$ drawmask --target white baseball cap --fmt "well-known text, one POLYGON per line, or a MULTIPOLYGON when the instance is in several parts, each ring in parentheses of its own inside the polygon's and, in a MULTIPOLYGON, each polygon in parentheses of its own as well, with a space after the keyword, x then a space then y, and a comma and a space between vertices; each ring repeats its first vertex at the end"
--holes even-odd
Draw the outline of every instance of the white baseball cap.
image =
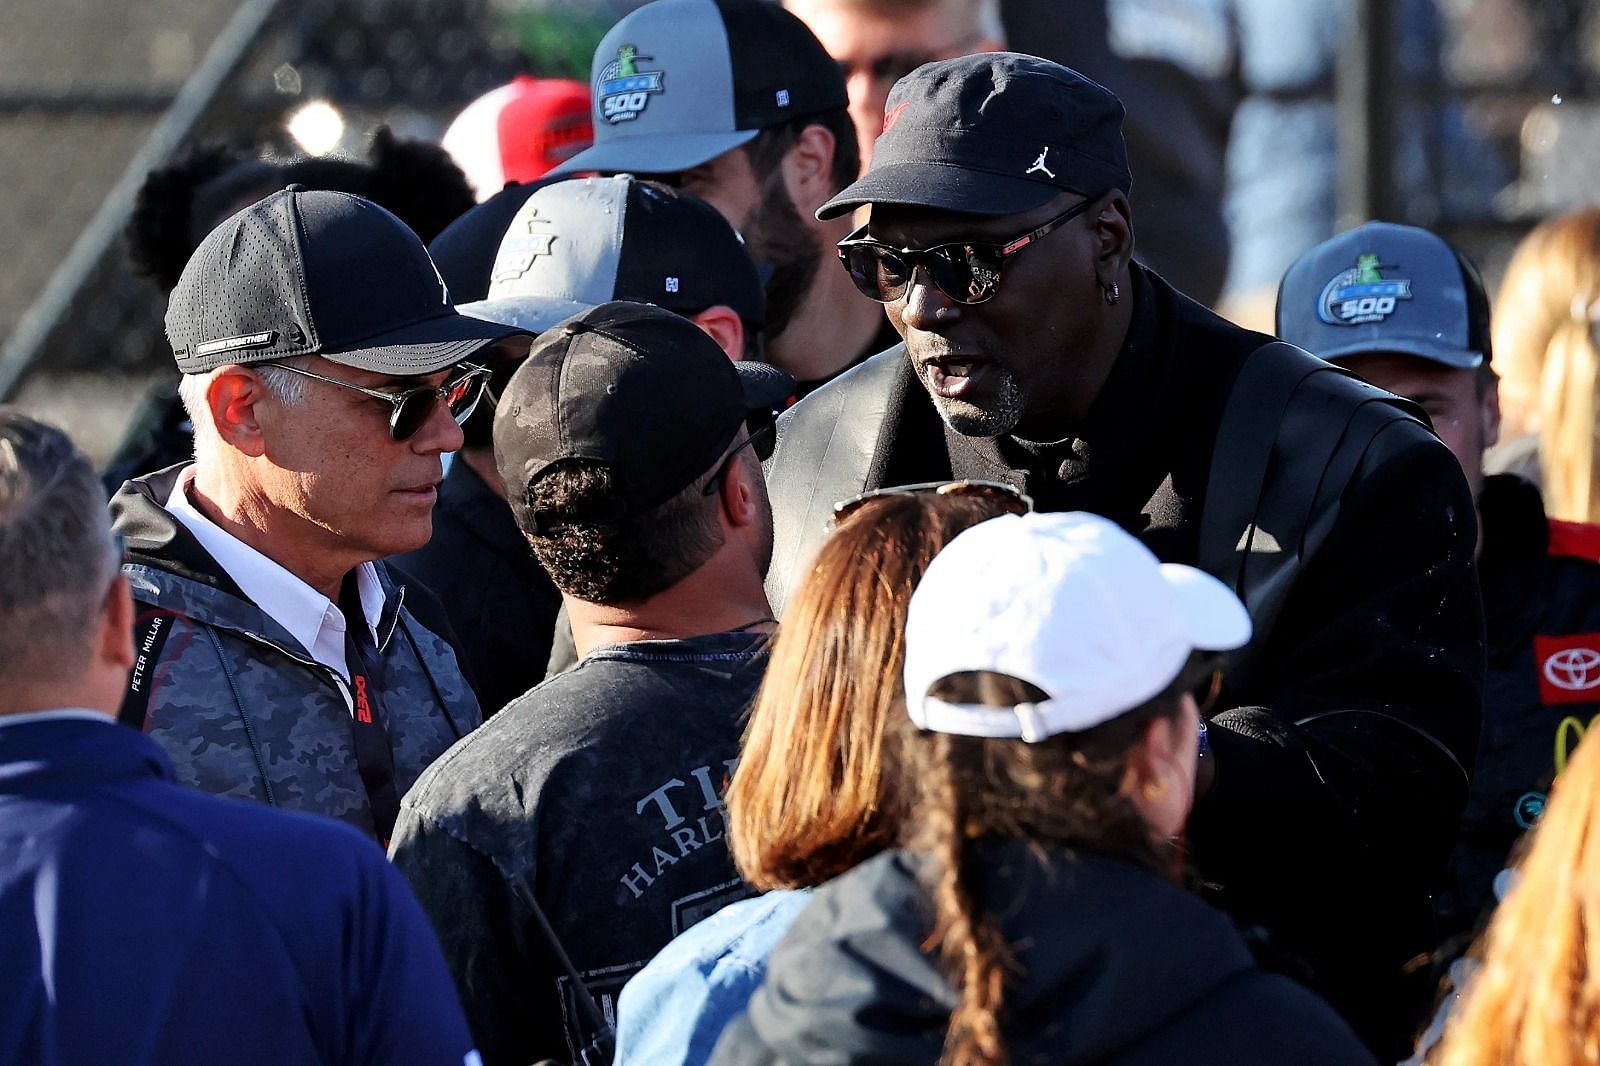
POLYGON ((904 679, 909 713, 919 728, 958 735, 993 738, 1018 737, 1029 742, 1095 727, 1149 701, 1173 682, 1195 650, 1219 652, 1241 648, 1253 631, 1247 609, 1221 581, 1193 567, 1162 563, 1143 544, 1108 520, 1090 513, 1001 515, 961 532, 933 559, 910 601, 906 626, 904 679), (1004 674, 1032 684, 1048 695, 1041 702, 1008 708, 946 702, 927 695, 938 680, 972 670, 1004 674))

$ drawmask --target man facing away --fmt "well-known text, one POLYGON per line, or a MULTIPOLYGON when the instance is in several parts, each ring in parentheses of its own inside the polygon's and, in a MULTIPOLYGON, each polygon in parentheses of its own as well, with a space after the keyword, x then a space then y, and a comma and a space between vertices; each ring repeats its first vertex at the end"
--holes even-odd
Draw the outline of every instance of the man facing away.
POLYGON ((418 238, 388 212, 356 196, 289 187, 234 215, 200 243, 171 298, 166 325, 184 379, 179 390, 195 426, 196 460, 127 483, 112 501, 115 527, 129 546, 125 566, 138 606, 138 652, 120 717, 145 731, 168 752, 180 780, 204 790, 337 817, 387 841, 403 793, 427 764, 480 722, 479 708, 442 633, 436 600, 398 587, 378 560, 427 542, 444 453, 461 447, 463 421, 482 395, 488 372, 467 361, 497 343, 526 345, 519 331, 459 315, 418 238))
POLYGON ((113 721, 133 662, 133 606, 94 470, 61 432, 0 406, 0 986, 0 1061, 48 1066, 328 1063, 474 1065, 478 1061, 432 932, 401 879, 361 834, 335 822, 211 798, 177 783, 167 756, 152 740, 113 721))
POLYGON ((564 597, 580 661, 519 698, 441 758, 405 798, 391 854, 434 920, 486 1063, 519 1065, 548 1055, 571 1060, 594 1037, 577 998, 585 993, 564 971, 538 914, 545 915, 588 991, 608 1014, 621 985, 676 934, 747 892, 727 856, 720 792, 738 751, 744 713, 760 681, 774 624, 762 584, 771 549, 770 512, 759 462, 765 429, 752 438, 745 421, 787 395, 793 379, 761 363, 731 361, 693 322, 660 308, 617 302, 595 307, 542 334, 498 402, 494 436, 499 471, 518 524, 564 597))
POLYGON ((1511 850, 1541 814, 1550 784, 1600 708, 1600 531, 1592 526, 1547 520, 1538 487, 1514 475, 1484 476, 1483 456, 1500 432, 1498 381, 1492 362, 1489 302, 1476 267, 1441 238, 1420 228, 1373 221, 1307 250, 1285 273, 1276 314, 1280 336, 1424 407, 1437 433, 1459 462, 1477 501, 1481 533, 1478 566, 1484 601, 1489 653, 1483 724, 1472 782, 1446 889, 1439 898, 1443 935, 1470 933, 1495 902, 1511 850))
MULTIPOLYGON (((486 298, 460 303, 461 312, 539 334, 573 313, 617 299, 654 303, 691 319, 719 344, 730 359, 761 358, 764 302, 761 280, 738 235, 717 211, 696 198, 661 185, 623 176, 561 180, 533 190, 499 232, 479 228, 470 211, 449 243, 492 240, 496 251, 486 298)), ((572 662, 570 628, 558 616, 560 597, 514 523, 495 464, 492 443, 493 412, 486 403, 463 425, 464 443, 441 486, 432 539, 421 549, 392 560, 438 594, 468 657, 475 690, 488 716, 543 680, 554 640, 562 668, 572 662)), ((493 366, 493 392, 498 396, 519 362, 510 356, 493 366)), ((489 202, 473 211, 495 213, 501 205, 489 202)), ((507 188, 502 197, 525 191, 507 188)))
POLYGON ((1481 609, 1472 565, 1475 531, 1469 490, 1454 459, 1404 403, 1298 350, 1223 322, 1136 263, 1121 104, 1110 92, 1064 67, 1028 56, 997 52, 926 65, 896 85, 870 171, 822 210, 831 217, 870 204, 870 223, 839 247, 849 277, 884 303, 905 344, 870 360, 787 411, 768 473, 777 539, 769 589, 776 607, 825 526, 826 503, 881 486, 960 477, 1006 481, 1026 491, 1042 511, 1086 510, 1114 519, 1166 561, 1200 566, 1227 582, 1251 608, 1257 637, 1224 674, 1188 838, 1200 875, 1238 921, 1267 929, 1380 1054, 1404 1049, 1410 1017, 1397 996, 1404 960, 1432 945, 1427 892, 1444 863, 1466 790, 1479 724, 1483 662, 1481 609))
POLYGON ((625 15, 600 41, 591 68, 596 143, 553 172, 629 173, 658 178, 712 203, 740 233, 765 276, 767 359, 796 378, 801 395, 897 340, 880 310, 825 265, 829 247, 850 229, 847 220, 817 221, 814 211, 858 175, 859 160, 843 77, 832 59, 798 18, 767 0, 655 0, 625 15))

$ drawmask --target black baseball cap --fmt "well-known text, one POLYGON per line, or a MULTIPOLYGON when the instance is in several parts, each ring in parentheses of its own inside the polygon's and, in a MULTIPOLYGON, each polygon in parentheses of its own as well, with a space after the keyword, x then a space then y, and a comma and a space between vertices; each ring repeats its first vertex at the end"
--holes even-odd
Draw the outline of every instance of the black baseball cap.
POLYGON ((1122 129, 1124 107, 1115 94, 1065 66, 1032 56, 1001 52, 977 54, 925 64, 896 82, 887 99, 884 128, 875 142, 869 171, 821 207, 816 217, 824 221, 868 204, 901 205, 988 216, 1025 213, 1041 206, 1066 190, 1094 197, 1114 189, 1130 191, 1131 181, 1122 129))
POLYGON ((527 532, 549 528, 551 517, 530 511, 527 487, 558 463, 578 458, 604 463, 609 469, 626 510, 611 517, 617 521, 647 513, 703 477, 728 450, 741 425, 750 414, 771 410, 793 392, 793 378, 764 363, 732 361, 691 321, 659 307, 613 301, 582 312, 540 335, 498 400, 493 435, 497 466, 519 525, 527 532))
POLYGON ((1280 287, 1276 316, 1279 337, 1331 362, 1358 355, 1391 353, 1415 356, 1458 369, 1472 369, 1491 360, 1489 304, 1480 274, 1467 258, 1436 234, 1417 227, 1372 221, 1323 242, 1301 256, 1287 271, 1280 287))
POLYGON ((696 197, 626 175, 576 178, 544 186, 527 198, 506 229, 493 270, 487 299, 461 305, 461 312, 539 333, 578 312, 615 300, 655 304, 681 314, 693 314, 715 305, 727 305, 751 325, 760 326, 765 318, 765 296, 760 275, 740 236, 716 209, 696 197))
POLYGON ((586 171, 658 174, 688 170, 751 140, 762 130, 798 118, 846 107, 848 94, 839 68, 803 22, 776 3, 761 0, 655 0, 622 17, 603 38, 594 55, 591 78, 595 144, 552 170, 552 175, 586 171))
POLYGON ((373 202, 351 194, 290 186, 235 214, 207 235, 192 255, 169 299, 165 324, 179 370, 187 374, 203 373, 229 363, 253 363, 312 354, 363 370, 402 376, 435 374, 507 338, 526 336, 525 331, 459 314, 420 239, 394 215, 373 202))

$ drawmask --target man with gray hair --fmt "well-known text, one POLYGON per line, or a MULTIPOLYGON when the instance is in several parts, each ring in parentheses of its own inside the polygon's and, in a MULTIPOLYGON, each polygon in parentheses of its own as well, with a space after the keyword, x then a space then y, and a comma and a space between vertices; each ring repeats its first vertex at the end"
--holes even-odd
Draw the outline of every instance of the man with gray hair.
POLYGON ((95 472, 64 433, 0 406, 0 986, 0 1062, 165 1064, 322 1062, 407 1063, 467 1066, 478 1060, 436 943, 419 908, 381 852, 345 825, 214 799, 178 785, 160 746, 113 721, 134 659, 133 606, 95 472))
POLYGON ((480 722, 480 709, 438 624, 428 624, 417 593, 398 586, 378 560, 427 543, 444 453, 461 448, 463 422, 484 392, 487 370, 465 361, 495 344, 526 345, 521 331, 459 315, 419 239, 387 211, 356 196, 290 187, 238 213, 211 233, 196 250, 170 299, 166 327, 184 380, 180 393, 195 424, 196 461, 131 481, 113 499, 114 520, 130 551, 125 567, 139 605, 136 660, 120 716, 164 746, 181 781, 204 790, 337 817, 386 842, 405 791, 431 761, 480 722))

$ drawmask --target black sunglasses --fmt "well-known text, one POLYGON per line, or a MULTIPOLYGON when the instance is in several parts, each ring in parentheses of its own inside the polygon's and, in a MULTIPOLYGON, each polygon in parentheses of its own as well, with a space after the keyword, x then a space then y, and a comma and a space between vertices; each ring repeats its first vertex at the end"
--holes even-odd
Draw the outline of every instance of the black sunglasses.
POLYGON ((741 450, 748 446, 753 450, 760 461, 765 462, 772 454, 775 444, 776 427, 774 422, 768 421, 749 431, 746 438, 728 452, 718 467, 717 471, 702 490, 704 496, 711 496, 717 493, 731 463, 741 450))
POLYGON ((945 496, 976 496, 995 503, 1000 513, 1021 514, 1031 513, 1034 509, 1032 498, 1008 483, 980 480, 959 480, 954 481, 917 483, 871 490, 834 504, 831 525, 835 527, 873 501, 889 498, 926 494, 945 496))
POLYGON ((923 249, 898 248, 866 236, 867 225, 858 229, 837 244, 838 256, 858 289, 872 300, 888 303, 900 298, 905 292, 917 267, 921 266, 940 290, 957 303, 975 306, 994 297, 1005 262, 1036 241, 1088 210, 1095 201, 1085 199, 1042 225, 1011 240, 998 243, 950 242, 923 249))
POLYGON ((484 395, 491 376, 490 368, 463 362, 456 367, 464 372, 438 386, 423 385, 397 392, 372 389, 278 362, 264 364, 317 380, 337 385, 383 401, 391 405, 389 424, 392 438, 397 441, 407 440, 424 425, 438 404, 443 403, 456 423, 460 425, 468 419, 484 395))

